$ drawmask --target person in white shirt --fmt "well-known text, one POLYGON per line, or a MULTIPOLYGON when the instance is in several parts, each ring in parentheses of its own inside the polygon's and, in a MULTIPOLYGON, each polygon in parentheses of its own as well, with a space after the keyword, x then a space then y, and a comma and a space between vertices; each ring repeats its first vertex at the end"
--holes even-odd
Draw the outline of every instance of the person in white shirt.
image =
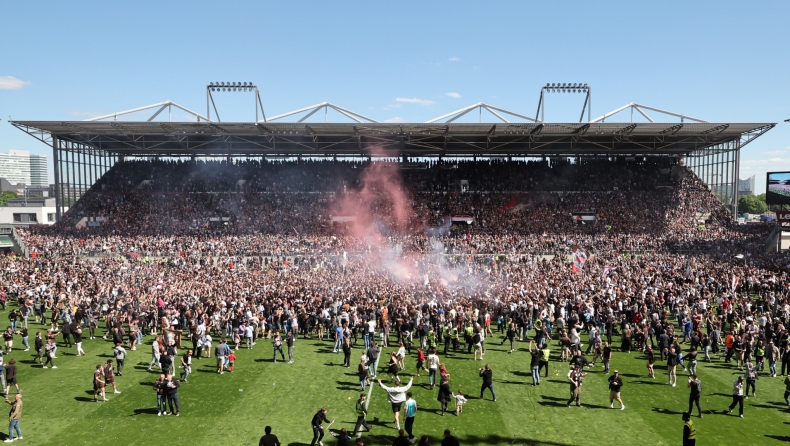
POLYGON ((152 366, 156 365, 161 369, 161 365, 159 361, 160 359, 160 345, 161 337, 157 336, 152 345, 152 360, 147 369, 148 372, 152 372, 152 366))
POLYGON ((433 348, 427 358, 427 361, 429 365, 429 380, 430 388, 433 389, 436 384, 436 380, 440 359, 436 353, 436 349, 433 348))
POLYGON ((246 346, 247 349, 251 349, 253 344, 253 335, 254 329, 252 325, 247 325, 244 329, 245 342, 246 346))
POLYGON ((367 331, 364 339, 366 351, 369 347, 370 349, 370 344, 375 340, 376 322, 373 318, 367 322, 367 331))
POLYGON ((733 401, 729 407, 728 413, 732 413, 733 408, 737 405, 739 406, 739 417, 744 418, 743 414, 744 390, 744 380, 743 376, 739 376, 737 380, 733 383, 733 401))
POLYGON ((397 430, 400 429, 399 417, 403 402, 406 402, 406 392, 411 388, 413 381, 413 376, 405 386, 401 385, 393 387, 389 387, 382 384, 380 378, 378 381, 380 387, 388 393, 388 400, 391 404, 394 415, 397 430))

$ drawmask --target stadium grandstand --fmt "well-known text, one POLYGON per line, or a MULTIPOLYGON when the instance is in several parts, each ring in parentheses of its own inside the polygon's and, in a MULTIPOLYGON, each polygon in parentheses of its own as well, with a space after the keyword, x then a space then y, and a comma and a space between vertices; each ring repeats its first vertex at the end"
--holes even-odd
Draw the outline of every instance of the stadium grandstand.
MULTIPOLYGON (((560 425, 588 424, 563 413, 569 381, 578 406, 583 366, 600 390, 609 384, 609 360, 614 357, 626 377, 656 377, 651 364, 666 357, 670 386, 655 386, 656 381, 629 381, 628 407, 673 438, 664 414, 681 414, 657 406, 685 408, 674 370, 686 357, 690 375, 705 369, 705 405, 727 407, 734 373, 741 375, 751 352, 758 352, 762 376, 776 376, 776 358, 788 344, 790 259, 774 248, 779 226, 770 222, 740 225, 736 222, 740 151, 775 125, 771 123, 713 123, 633 102, 593 120, 589 111, 589 87, 579 84, 543 86, 542 95, 567 88, 588 94, 579 122, 546 122, 540 105, 535 117, 480 102, 423 123, 382 123, 326 101, 267 119, 255 85, 208 85, 205 116, 170 101, 81 121, 12 121, 13 125, 52 147, 58 212, 55 226, 15 227, 13 241, 24 244, 29 256, 0 258, 0 281, 26 314, 47 308, 73 332, 101 336, 100 317, 115 346, 130 346, 131 372, 149 388, 154 365, 169 372, 168 352, 191 344, 196 370, 224 374, 225 338, 245 365, 234 374, 257 375, 260 382, 244 384, 245 392, 268 392, 289 402, 266 416, 295 439, 308 424, 294 421, 329 401, 351 402, 349 391, 363 390, 355 411, 336 415, 349 429, 370 410, 379 425, 398 428, 399 406, 369 385, 381 362, 396 385, 406 356, 428 353, 435 381, 439 353, 459 359, 485 358, 497 368, 497 393, 515 405, 482 406, 487 379, 476 362, 450 361, 454 390, 473 388, 484 378, 480 399, 469 396, 483 422, 454 430, 474 444, 512 444, 516 441, 481 428, 502 406, 521 425, 545 428, 525 407, 524 356, 512 355, 517 341, 530 342, 532 386, 540 385, 540 364, 557 363, 529 409, 550 415, 560 425), (230 87, 256 95, 255 122, 221 122, 212 95, 230 87), (151 362, 134 351, 145 335, 155 337, 151 362), (211 354, 212 337, 217 341, 218 366, 197 362, 204 350, 211 354), (362 353, 356 374, 346 372, 359 337, 362 353), (277 351, 284 361, 283 342, 295 367, 277 370, 277 351), (192 117, 189 123, 165 119, 173 107, 192 117), (318 113, 341 115, 341 122, 315 122, 318 113), (275 393, 275 389, 310 392, 310 399, 275 393), (343 353, 343 372, 336 370, 329 353, 343 353), (641 122, 612 121, 630 111, 641 122), (581 356, 583 342, 593 354, 592 365, 581 356), (313 337, 300 345, 294 360, 293 340, 313 337), (144 121, 126 119, 151 111, 144 121), (605 368, 594 369, 596 357, 601 357, 605 368), (672 122, 654 122, 658 113, 672 122), (727 350, 715 357, 726 338, 727 350)), ((444 368, 437 402, 432 381, 410 387, 420 400, 422 428, 437 428, 449 401, 449 376, 444 368)), ((773 403, 747 406, 766 424, 781 425, 784 416, 773 403)), ((541 434, 557 444, 567 444, 563 430, 541 434)), ((616 384, 608 401, 625 409, 616 384)), ((214 383, 219 376, 202 372, 194 381, 214 383)), ((187 383, 193 363, 182 362, 181 376, 187 383)), ((374 444, 392 444, 390 439, 368 433, 374 444)), ((210 405, 183 405, 196 411, 212 412, 210 405)), ((324 431, 313 422, 313 444, 324 431)), ((710 435, 731 436, 709 427, 710 435)))

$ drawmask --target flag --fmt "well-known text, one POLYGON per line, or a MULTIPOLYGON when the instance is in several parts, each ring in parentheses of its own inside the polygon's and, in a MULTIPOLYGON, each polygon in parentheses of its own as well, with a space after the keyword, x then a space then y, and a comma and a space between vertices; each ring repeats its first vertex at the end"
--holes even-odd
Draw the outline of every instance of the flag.
POLYGON ((731 286, 732 292, 736 292, 735 291, 739 283, 739 277, 734 275, 733 276, 731 286))
POLYGON ((505 205, 498 208, 499 212, 503 212, 509 210, 513 208, 518 204, 519 204, 519 200, 518 199, 514 197, 505 204, 505 205))
POLYGON ((610 265, 606 265, 603 270, 602 275, 602 279, 604 279, 612 272, 616 269, 610 265))
POLYGON ((587 255, 583 249, 577 249, 573 256, 572 272, 580 272, 583 268, 587 260, 587 255))

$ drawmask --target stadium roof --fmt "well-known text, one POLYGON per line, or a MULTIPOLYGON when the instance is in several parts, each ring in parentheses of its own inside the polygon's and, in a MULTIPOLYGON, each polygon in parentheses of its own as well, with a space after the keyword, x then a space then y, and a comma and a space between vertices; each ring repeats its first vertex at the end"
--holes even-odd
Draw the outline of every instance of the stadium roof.
POLYGON ((231 156, 304 155, 321 156, 366 155, 375 150, 390 150, 410 156, 433 155, 503 155, 526 156, 599 154, 604 155, 649 154, 686 154, 728 142, 738 142, 741 147, 771 129, 775 123, 716 123, 694 122, 668 123, 591 122, 585 123, 508 122, 486 123, 394 123, 360 122, 353 123, 227 122, 33 121, 12 121, 11 124, 50 145, 54 136, 61 142, 71 143, 81 151, 95 151, 122 156, 231 156))

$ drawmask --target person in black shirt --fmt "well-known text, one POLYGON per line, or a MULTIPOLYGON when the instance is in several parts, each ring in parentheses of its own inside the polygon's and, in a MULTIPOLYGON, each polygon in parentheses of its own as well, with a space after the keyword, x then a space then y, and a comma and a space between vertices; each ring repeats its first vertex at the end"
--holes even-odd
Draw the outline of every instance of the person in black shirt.
POLYGON ((344 355, 344 361, 343 365, 347 368, 350 368, 351 350, 352 350, 350 337, 344 336, 342 348, 344 355))
POLYGON ((460 446, 460 444, 457 438, 453 437, 450 430, 449 429, 445 429, 444 434, 444 438, 442 439, 441 446, 460 446))
POLYGON ((437 398, 441 405, 441 416, 444 416, 444 414, 447 410, 447 406, 452 394, 449 384, 449 380, 447 376, 442 378, 442 381, 439 387, 439 390, 437 398))
POLYGON ((394 441, 391 446, 407 446, 411 443, 404 429, 400 429, 399 431, 399 435, 394 441))
POLYGON ((375 370, 376 364, 380 350, 377 348, 376 342, 372 342, 370 347, 367 352, 369 370, 371 378, 375 378, 378 372, 375 370))
POLYGON ((576 355, 571 358, 570 363, 573 366, 577 366, 583 371, 584 368, 587 364, 586 358, 582 355, 580 348, 579 350, 576 350, 575 354, 576 355))
POLYGON ((271 426, 266 426, 264 430, 265 434, 259 441, 259 446, 282 446, 277 436, 271 433, 272 429, 271 426))
POLYGON ((34 347, 37 353, 37 357, 36 361, 39 363, 43 363, 44 345, 42 336, 40 332, 37 332, 34 341, 34 347))
POLYGON ((175 413, 175 416, 180 416, 180 408, 178 394, 178 388, 180 385, 180 381, 172 379, 172 375, 167 375, 166 382, 166 392, 168 405, 171 413, 175 413))
POLYGON ((649 378, 655 378, 654 366, 655 360, 655 356, 652 345, 648 345, 646 349, 645 353, 647 357, 647 367, 649 374, 649 378))
POLYGON ((602 358, 604 369, 605 374, 608 374, 610 369, 610 362, 612 354, 612 349, 608 342, 605 343, 602 353, 602 358))
POLYGON ((8 395, 10 388, 13 384, 16 387, 17 393, 21 393, 19 386, 17 382, 17 368, 15 359, 11 358, 5 368, 6 381, 5 394, 8 395))
POLYGON ((479 376, 483 378, 483 381, 480 392, 480 399, 483 399, 483 393, 485 389, 489 389, 492 394, 493 401, 496 401, 496 397, 493 386, 493 375, 489 365, 487 363, 483 368, 479 369, 479 376))
POLYGON ((534 341, 530 341, 529 348, 529 352, 531 356, 530 364, 532 376, 532 386, 540 385, 540 375, 539 371, 541 352, 538 348, 534 346, 534 341))
POLYGON ((12 351, 13 341, 14 332, 12 331, 11 327, 8 327, 6 331, 3 331, 2 335, 4 340, 4 353, 9 353, 12 351))
POLYGON ((172 357, 169 354, 167 350, 161 353, 160 360, 160 366, 163 373, 167 375, 170 373, 170 369, 173 363, 172 357))
POLYGON ((332 424, 334 420, 330 421, 326 418, 327 408, 322 408, 312 417, 311 424, 313 432, 313 438, 310 445, 313 446, 318 442, 318 444, 322 445, 322 439, 324 435, 324 429, 322 423, 326 422, 332 424))
POLYGON ((669 378, 668 384, 674 387, 676 386, 677 377, 676 373, 676 369, 679 362, 678 355, 675 351, 674 347, 671 347, 667 354, 667 367, 669 378))
POLYGON ((660 359, 663 360, 665 356, 665 354, 668 350, 670 343, 670 339, 669 334, 665 331, 658 336, 658 340, 659 348, 661 356, 660 359))
POLYGON ((697 408, 699 417, 702 418, 702 413, 700 405, 700 401, 702 385, 696 374, 693 374, 688 377, 688 381, 687 385, 690 389, 688 414, 691 414, 693 408, 693 404, 696 403, 697 408))
POLYGON ((620 410, 624 410, 625 406, 621 398, 620 392, 623 384, 623 381, 619 374, 619 373, 616 369, 613 375, 608 378, 609 384, 610 396, 609 394, 610 404, 610 408, 614 408, 613 403, 616 399, 621 405, 620 410))
POLYGON ((372 428, 366 423, 367 409, 366 395, 362 393, 359 398, 356 404, 355 410, 357 414, 357 421, 353 433, 355 437, 362 427, 363 427, 369 432, 372 428))

